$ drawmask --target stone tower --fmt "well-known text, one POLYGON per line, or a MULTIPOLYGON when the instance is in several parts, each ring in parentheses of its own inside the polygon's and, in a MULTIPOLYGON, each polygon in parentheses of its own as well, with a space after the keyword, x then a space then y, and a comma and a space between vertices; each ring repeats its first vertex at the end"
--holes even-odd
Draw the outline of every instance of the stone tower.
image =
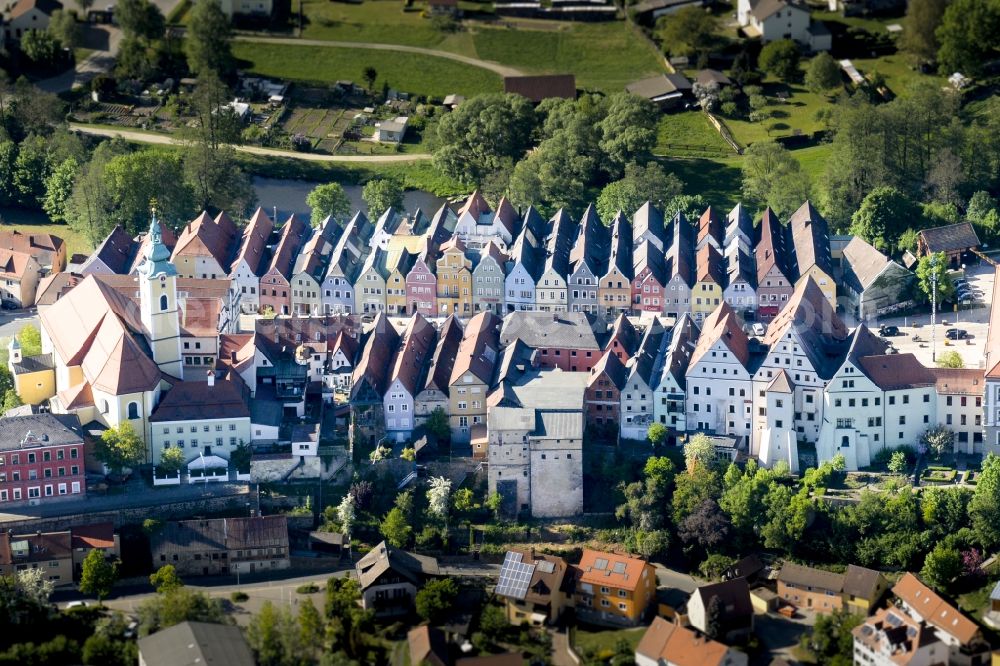
POLYGON ((139 269, 141 319, 148 333, 149 344, 153 354, 153 359, 162 372, 183 380, 183 362, 181 353, 180 326, 176 288, 177 272, 175 267, 170 261, 170 250, 163 244, 161 228, 154 210, 149 231, 149 241, 145 249, 142 262, 139 269))

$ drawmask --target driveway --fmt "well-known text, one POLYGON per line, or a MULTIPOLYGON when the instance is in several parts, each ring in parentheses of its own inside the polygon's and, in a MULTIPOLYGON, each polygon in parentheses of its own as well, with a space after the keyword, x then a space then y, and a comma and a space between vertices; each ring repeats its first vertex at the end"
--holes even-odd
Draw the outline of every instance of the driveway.
POLYGON ((6 344, 7 339, 17 334, 23 327, 28 325, 39 326, 37 311, 34 307, 29 309, 14 311, 0 311, 0 339, 6 344))
POLYGON ((687 594, 691 593, 698 587, 699 582, 690 575, 655 564, 658 587, 678 589, 687 594))
POLYGON ((795 619, 788 619, 774 613, 754 614, 754 632, 764 649, 751 663, 753 666, 769 664, 775 657, 784 657, 790 664, 799 662, 794 652, 802 635, 811 631, 811 627, 815 622, 815 617, 812 613, 804 616, 800 613, 795 619))
POLYGON ((40 81, 36 85, 43 90, 56 94, 69 91, 76 87, 85 85, 98 75, 112 70, 122 35, 117 27, 109 25, 89 25, 84 27, 83 46, 94 50, 89 56, 77 63, 74 68, 54 77, 40 81))

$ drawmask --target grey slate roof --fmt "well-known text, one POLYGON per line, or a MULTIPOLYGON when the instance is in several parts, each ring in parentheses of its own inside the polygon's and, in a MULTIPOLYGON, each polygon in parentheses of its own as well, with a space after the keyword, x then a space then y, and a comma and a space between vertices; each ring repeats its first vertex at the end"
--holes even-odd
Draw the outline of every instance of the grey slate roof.
POLYGON ((633 276, 632 270, 633 266, 632 253, 632 234, 631 225, 623 213, 619 212, 613 220, 611 228, 612 232, 608 270, 614 267, 630 282, 633 276))
POLYGON ((654 317, 653 323, 647 328, 639 348, 629 363, 629 382, 636 377, 640 378, 647 386, 654 387, 658 382, 658 378, 653 376, 660 347, 663 337, 666 333, 658 318, 654 317))
POLYGON ((682 213, 678 212, 674 217, 667 232, 669 245, 666 250, 665 263, 665 280, 669 281, 678 275, 688 287, 692 286, 695 280, 695 260, 694 251, 696 236, 695 230, 682 213))
POLYGON ((279 547, 287 549, 288 545, 287 517, 281 515, 246 517, 174 521, 166 523, 162 530, 151 536, 151 546, 154 551, 178 552, 183 551, 202 552, 214 550, 234 550, 279 547))
POLYGON ((186 621, 139 639, 138 644, 141 662, 147 666, 254 666, 255 660, 240 628, 236 626, 186 621))
POLYGON ((552 271, 565 278, 570 271, 570 254, 577 231, 576 226, 564 209, 559 209, 550 222, 550 232, 545 241, 545 272, 552 271))
POLYGON ((957 251, 979 246, 980 241, 971 223, 967 222, 921 230, 919 233, 928 251, 932 253, 957 251))
POLYGON ((22 357, 21 363, 12 364, 14 375, 38 372, 46 370, 50 370, 54 368, 53 356, 50 352, 49 354, 41 354, 36 356, 22 357))
POLYGON ((879 580, 881 575, 879 571, 874 570, 850 564, 845 573, 843 591, 847 594, 873 601, 873 597, 876 593, 879 580))
POLYGON ((600 219, 592 203, 586 209, 580 221, 576 238, 570 254, 571 271, 576 272, 582 264, 586 264, 592 274, 598 277, 605 275, 610 251, 610 234, 609 229, 600 219))
POLYGON ((601 346, 597 336, 599 326, 598 321, 592 314, 580 312, 537 312, 519 311, 508 314, 501 329, 500 344, 506 346, 519 339, 530 347, 537 348, 567 348, 600 350, 601 346))
POLYGON ((535 436, 551 439, 581 439, 583 434, 583 416, 581 411, 561 411, 535 410, 535 436))
POLYGON ((408 579, 420 588, 427 576, 435 576, 439 574, 438 564, 436 558, 419 555, 398 549, 383 541, 376 546, 356 563, 356 572, 362 590, 367 589, 384 573, 390 570, 408 579))
POLYGON ((785 562, 778 575, 778 580, 787 584, 792 584, 798 587, 808 587, 840 593, 844 586, 844 575, 800 565, 793 563, 785 562))
POLYGON ((24 448, 40 445, 54 445, 82 443, 83 433, 77 415, 60 415, 48 413, 41 413, 0 419, 0 450, 16 450, 21 448, 29 431, 33 435, 35 443, 26 442, 24 448))

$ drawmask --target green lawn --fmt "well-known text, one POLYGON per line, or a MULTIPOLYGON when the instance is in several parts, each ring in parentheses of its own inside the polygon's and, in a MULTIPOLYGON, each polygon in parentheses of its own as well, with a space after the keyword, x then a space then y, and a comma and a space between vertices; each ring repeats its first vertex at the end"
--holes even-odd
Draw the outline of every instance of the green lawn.
POLYGON ((898 53, 874 59, 855 59, 851 61, 862 75, 868 75, 875 71, 879 73, 885 78, 887 86, 898 96, 905 96, 910 86, 916 82, 927 81, 943 86, 946 82, 946 77, 924 74, 911 68, 904 54, 898 53))
POLYGON ((48 217, 40 212, 9 208, 0 209, 0 226, 4 229, 16 229, 26 233, 49 233, 57 236, 65 240, 67 244, 67 256, 70 257, 74 254, 84 254, 88 255, 93 251, 93 247, 83 235, 79 234, 63 224, 53 224, 48 217))
POLYGON ((527 72, 575 73, 578 87, 611 92, 621 91, 627 83, 662 72, 662 68, 655 51, 630 31, 623 21, 606 22, 563 25, 557 30, 539 31, 483 28, 475 33, 473 40, 478 57, 516 67, 527 72))
POLYGON ((588 631, 578 628, 575 633, 575 643, 574 648, 577 653, 584 657, 591 656, 592 661, 603 661, 613 655, 618 642, 623 640, 628 643, 632 652, 637 646, 645 632, 645 627, 627 629, 598 631, 588 631))
POLYGON ((793 156, 799 161, 804 172, 808 174, 814 184, 824 175, 827 161, 830 157, 831 149, 831 144, 820 144, 818 145, 799 149, 792 151, 793 156))
POLYGON ((723 207, 727 210, 740 201, 741 182, 742 176, 740 166, 742 157, 734 156, 730 158, 707 159, 703 158, 668 158, 660 160, 667 172, 675 174, 684 184, 684 193, 692 195, 701 194, 713 205, 723 207))
POLYGON ((499 91, 501 87, 500 77, 490 71, 431 56, 323 46, 294 46, 240 42, 233 42, 234 55, 242 61, 241 67, 259 75, 319 84, 329 84, 342 79, 361 81, 364 69, 369 66, 374 67, 379 74, 374 87, 379 90, 385 81, 395 89, 419 95, 442 97, 450 93, 469 95, 499 91))
POLYGON ((800 84, 789 85, 772 80, 765 80, 763 84, 764 94, 769 100, 768 110, 773 114, 764 121, 752 122, 746 119, 736 119, 724 118, 739 143, 746 146, 758 141, 801 133, 808 134, 824 129, 824 125, 816 118, 816 112, 821 108, 832 107, 831 100, 824 95, 813 93, 800 84), (779 93, 787 95, 786 101, 778 98, 779 93))
POLYGON ((657 144, 654 150, 655 154, 674 157, 714 155, 720 156, 734 153, 730 147, 702 112, 693 110, 679 113, 664 114, 659 121, 657 135, 657 144))
POLYGON ((472 55, 471 37, 467 32, 445 33, 432 27, 430 19, 422 17, 422 6, 415 5, 408 10, 404 10, 403 3, 396 0, 368 0, 358 3, 343 3, 326 0, 303 0, 302 7, 306 20, 302 35, 305 39, 396 44, 447 50, 472 55))

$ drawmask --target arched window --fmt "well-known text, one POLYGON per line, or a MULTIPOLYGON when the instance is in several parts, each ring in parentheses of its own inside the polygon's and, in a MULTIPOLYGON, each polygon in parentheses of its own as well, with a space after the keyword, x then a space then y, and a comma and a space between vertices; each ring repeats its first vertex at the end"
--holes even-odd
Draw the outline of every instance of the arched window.
POLYGON ((101 413, 104 414, 108 414, 109 412, 109 405, 107 400, 102 400, 101 409, 101 413))
POLYGON ((168 307, 168 298, 165 294, 160 296, 159 302, 161 311, 166 311, 168 307))
POLYGON ((133 401, 128 404, 128 419, 139 419, 139 408, 138 403, 133 401))
POLYGON ((847 436, 843 436, 842 439, 841 447, 849 447, 850 445, 850 438, 847 436))

